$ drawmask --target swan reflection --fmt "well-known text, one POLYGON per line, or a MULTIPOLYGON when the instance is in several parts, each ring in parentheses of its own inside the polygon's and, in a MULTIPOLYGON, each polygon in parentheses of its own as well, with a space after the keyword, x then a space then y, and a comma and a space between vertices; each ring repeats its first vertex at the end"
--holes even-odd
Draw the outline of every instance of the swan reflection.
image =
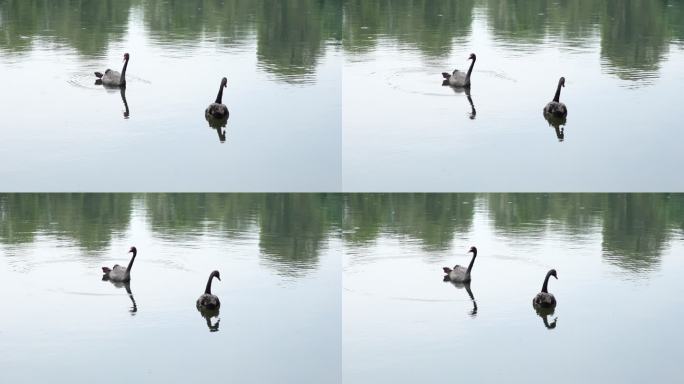
POLYGON ((217 332, 219 329, 220 320, 219 316, 220 310, 216 309, 211 310, 209 309, 203 309, 197 308, 203 318, 206 320, 206 324, 210 332, 217 332))
POLYGON ((451 284, 455 287, 459 289, 465 289, 473 305, 473 307, 469 314, 473 318, 477 316, 478 309, 477 304, 472 291, 470 282, 463 283, 451 281, 448 275, 443 277, 443 281, 451 284))
POLYGON ((226 131, 227 119, 217 119, 209 115, 205 115, 205 118, 209 126, 217 132, 220 143, 225 143, 226 139, 226 131))
POLYGON ((555 117, 544 113, 544 117, 548 124, 555 129, 556 135, 559 142, 563 142, 565 137, 564 130, 566 123, 566 117, 559 118, 561 117, 555 117))
POLYGON ((138 309, 137 304, 135 300, 130 286, 130 282, 120 282, 109 280, 106 276, 102 276, 102 281, 107 281, 118 289, 125 288, 126 291, 131 301, 132 305, 129 311, 131 315, 135 315, 138 309))
POLYGON ((442 85, 444 86, 448 86, 457 94, 465 93, 468 102, 470 106, 470 111, 468 114, 469 119, 474 120, 476 117, 477 112, 472 98, 471 91, 470 87, 464 88, 450 86, 447 80, 445 80, 442 85))
POLYGON ((129 107, 126 98, 126 89, 125 87, 120 89, 120 93, 124 106, 125 109, 123 113, 123 117, 126 119, 128 119, 130 115, 129 107))
POLYGON ((552 308, 535 308, 535 311, 539 317, 541 317, 544 325, 547 329, 551 330, 556 328, 558 317, 554 317, 552 322, 550 323, 549 324, 548 317, 553 315, 556 309, 552 308))

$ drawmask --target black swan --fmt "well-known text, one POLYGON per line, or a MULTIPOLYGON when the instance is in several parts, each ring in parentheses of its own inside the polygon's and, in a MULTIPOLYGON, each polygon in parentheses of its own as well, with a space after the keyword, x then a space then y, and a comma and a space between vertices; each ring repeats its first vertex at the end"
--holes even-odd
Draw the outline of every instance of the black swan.
POLYGON ((126 82, 125 75, 130 56, 127 52, 124 55, 124 64, 121 73, 110 69, 108 69, 103 73, 99 72, 95 72, 97 79, 96 84, 101 84, 105 86, 114 87, 126 87, 126 82))
POLYGON ((220 282, 220 276, 219 271, 214 270, 209 276, 206 287, 205 291, 197 300, 196 305, 199 310, 212 310, 219 309, 220 305, 219 298, 211 293, 211 286, 213 278, 216 277, 220 282))
POLYGON ((211 104, 206 108, 205 112, 205 116, 207 119, 212 118, 222 120, 228 119, 229 115, 228 108, 222 103, 223 89, 227 87, 227 78, 222 78, 220 87, 215 102, 211 104))
POLYGON ((452 282, 458 282, 463 283, 471 281, 471 271, 473 267, 475 259, 477 255, 477 248, 473 245, 468 252, 472 252, 473 254, 471 261, 467 269, 462 266, 456 265, 453 269, 446 267, 442 267, 445 274, 445 281, 448 277, 448 280, 452 282))
POLYGON ((551 116, 557 118, 565 118, 567 115, 567 108, 564 103, 559 102, 561 88, 565 86, 565 78, 561 77, 558 83, 556 92, 554 96, 553 101, 549 102, 544 108, 544 112, 545 116, 551 116))
POLYGON ((102 267, 103 274, 103 280, 108 280, 114 282, 129 282, 131 275, 131 271, 137 252, 136 247, 132 246, 129 251, 129 253, 134 253, 127 267, 125 268, 117 264, 113 266, 113 268, 106 267, 102 267))
POLYGON ((476 55, 472 52, 467 60, 472 60, 471 64, 468 70, 465 74, 457 69, 454 70, 452 74, 445 72, 442 73, 443 79, 444 77, 443 85, 448 85, 453 87, 457 87, 464 88, 470 87, 471 83, 470 79, 471 75, 476 59, 476 55))

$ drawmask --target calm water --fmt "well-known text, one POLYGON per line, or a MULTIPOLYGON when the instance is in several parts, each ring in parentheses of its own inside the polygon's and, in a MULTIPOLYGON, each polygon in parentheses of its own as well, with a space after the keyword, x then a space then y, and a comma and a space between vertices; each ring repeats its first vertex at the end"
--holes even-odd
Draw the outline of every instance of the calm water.
POLYGON ((0 0, 0 80, 5 90, 0 97, 3 121, 0 131, 0 176, 4 181, 2 191, 309 191, 341 190, 341 55, 339 51, 341 8, 336 1, 288 1, 234 0, 216 1, 102 0, 90 2, 21 0, 0 0), (119 91, 108 91, 94 84, 94 72, 110 68, 121 70, 123 52, 131 53, 125 101, 119 91), (229 106, 230 118, 226 128, 215 130, 205 121, 204 110, 215 98, 223 75, 229 80, 223 101, 229 106))
POLYGON ((84 377, 98 377, 101 382, 217 380, 221 382, 346 383, 425 382, 444 380, 444 374, 455 374, 462 380, 493 382, 504 375, 512 381, 527 382, 534 377, 572 383, 591 377, 603 382, 670 381, 682 374, 678 348, 684 339, 676 330, 684 311, 681 278, 684 268, 684 195, 347 194, 343 195, 231 194, 227 195, 109 194, 10 194, 0 196, 0 278, 5 286, 0 297, 7 309, 0 318, 0 382, 72 381, 84 377), (549 284, 559 303, 555 313, 543 320, 532 310, 531 299, 540 289, 546 270, 556 268, 560 277, 549 284), (468 263, 471 244, 480 248, 469 292, 442 281, 442 267, 468 263), (139 249, 129 290, 101 280, 100 266, 127 263, 131 244, 139 249), (222 281, 214 281, 213 290, 223 301, 219 315, 204 319, 194 306, 212 269, 221 271, 222 281), (102 375, 113 367, 123 367, 117 374, 102 375))
POLYGON ((335 222, 339 204, 336 197, 307 195, 0 195, 0 277, 4 288, 0 294, 5 309, 0 317, 0 381, 5 383, 34 382, 82 382, 84 378, 97 378, 97 382, 176 382, 205 381, 248 383, 340 382, 341 342, 341 244, 335 222), (100 266, 127 263, 129 246, 136 245, 139 251, 133 270, 129 296, 124 288, 101 280, 100 266), (208 275, 214 268, 220 270, 222 281, 214 281, 213 291, 222 301, 219 316, 207 320, 195 309, 195 300, 203 292, 208 275))
POLYGON ((684 179, 672 176, 671 165, 683 163, 684 156, 678 147, 682 137, 677 109, 684 78, 684 2, 675 0, 587 1, 434 0, 426 1, 388 0, 229 0, 221 1, 103 0, 75 3, 70 1, 0 0, 0 79, 6 90, 0 97, 2 108, 0 173, 6 191, 368 191, 678 191, 684 188, 684 179), (204 119, 203 110, 214 99, 222 75, 230 80, 224 99, 232 114, 226 128, 211 128, 204 119), (126 94, 95 86, 92 72, 120 68, 123 52, 131 53, 126 94), (441 86, 441 72, 467 68, 470 52, 478 54, 470 95, 441 86), (553 95, 559 76, 568 79, 561 98, 568 106, 569 116, 564 125, 550 126, 540 112, 553 95))
POLYGON ((678 330, 684 311, 681 277, 684 270, 684 195, 496 195, 356 195, 348 208, 345 238, 343 309, 343 374, 346 383, 477 382, 568 382, 677 382, 684 373, 679 347, 684 339, 678 330), (470 245, 479 247, 470 288, 473 301, 466 290, 442 281, 442 267, 468 263, 470 245), (557 268, 559 279, 548 284, 558 303, 555 313, 543 320, 532 308, 531 300, 540 289, 547 270, 557 268))
POLYGON ((552 0, 516 1, 498 0, 452 1, 352 0, 345 2, 343 104, 343 184, 346 191, 593 191, 682 191, 684 179, 673 175, 672 165, 684 163, 684 155, 679 148, 683 136, 678 113, 680 91, 684 85, 684 1, 622 1, 552 0), (542 107, 552 99, 560 75, 568 79, 560 99, 568 105, 569 114, 565 126, 551 127, 542 116, 542 107), (442 85, 442 71, 467 70, 469 53, 477 53, 470 97, 442 85))

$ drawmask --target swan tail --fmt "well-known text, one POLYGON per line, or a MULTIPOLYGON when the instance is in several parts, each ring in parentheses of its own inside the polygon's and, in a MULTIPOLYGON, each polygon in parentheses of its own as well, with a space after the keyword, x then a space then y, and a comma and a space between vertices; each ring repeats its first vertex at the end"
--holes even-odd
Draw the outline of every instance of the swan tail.
POLYGON ((100 72, 94 72, 95 76, 98 78, 102 78, 103 76, 104 75, 100 72))
POLYGON ((451 76, 452 75, 446 72, 442 72, 442 74, 443 78, 448 80, 451 76))
POLYGON ((445 274, 450 274, 452 271, 452 269, 447 267, 443 267, 443 270, 445 274))
POLYGON ((442 86, 448 86, 450 85, 449 80, 445 79, 444 81, 443 79, 442 86))
POLYGON ((111 271, 112 270, 108 267, 102 267, 102 270, 104 274, 109 274, 111 271))

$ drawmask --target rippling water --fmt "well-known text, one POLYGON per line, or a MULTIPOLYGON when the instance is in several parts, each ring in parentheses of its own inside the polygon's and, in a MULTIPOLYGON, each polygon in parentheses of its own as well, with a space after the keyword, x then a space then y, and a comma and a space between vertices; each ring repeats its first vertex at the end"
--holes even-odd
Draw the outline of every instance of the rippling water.
POLYGON ((528 382, 540 369, 559 382, 575 382, 590 377, 598 381, 671 380, 680 374, 677 349, 683 338, 674 331, 683 312, 679 277, 684 270, 684 195, 650 194, 140 194, 0 194, 0 276, 6 288, 0 294, 7 310, 0 318, 0 371, 4 381, 72 381, 89 376, 104 382, 209 379, 240 382, 417 382, 443 380, 446 371, 459 371, 460 380, 528 382), (223 303, 219 314, 205 318, 195 309, 195 300, 203 291, 209 271, 220 270, 222 281, 214 281, 213 290, 223 303), (130 286, 116 286, 101 279, 100 267, 127 263, 131 244, 139 248, 130 286), (559 301, 555 312, 543 318, 530 305, 550 267, 559 271, 549 288, 559 301), (471 244, 479 248, 470 287, 442 282, 442 267, 468 263, 471 244), (114 366, 126 368, 111 376, 102 375, 114 366))
POLYGON ((349 216, 359 220, 346 235, 351 242, 345 247, 343 293, 343 369, 345 381, 407 383, 440 381, 505 382, 526 383, 547 380, 558 382, 628 382, 646 380, 673 381, 682 374, 676 346, 684 340, 676 332, 683 305, 679 277, 684 270, 683 196, 679 195, 383 195, 356 199, 349 216), (471 255, 466 253, 473 244, 479 249, 469 287, 442 282, 442 266, 467 265, 471 255), (555 267, 559 280, 550 279, 549 289, 559 302, 553 314, 537 315, 531 304, 533 296, 540 291, 546 272, 555 267))
POLYGON ((321 213, 334 205, 319 196, 270 195, 34 195, 0 195, 0 277, 5 288, 1 296, 6 309, 0 320, 0 366, 2 382, 79 382, 91 377, 100 382, 125 382, 215 380, 221 382, 339 382, 341 301, 340 240, 321 213), (102 280, 100 267, 127 263, 129 246, 136 245, 139 252, 134 265, 130 286, 117 286, 102 280), (206 318, 195 308, 195 301, 203 291, 210 271, 219 269, 222 281, 214 280, 212 291, 222 300, 219 315, 206 318))
POLYGON ((681 136, 679 117, 667 112, 677 108, 677 95, 684 82, 682 41, 683 5, 681 1, 524 1, 377 1, 345 1, 343 104, 343 178, 346 191, 604 191, 680 191, 684 186, 679 178, 672 176, 670 165, 684 162, 676 143, 681 136), (470 93, 442 87, 441 73, 468 69, 468 54, 477 53, 470 93), (566 123, 549 123, 542 116, 542 107, 552 99, 560 76, 567 78, 561 97, 569 111, 566 123))
POLYGON ((0 79, 7 91, 0 96, 4 122, 1 127, 0 176, 6 182, 2 191, 250 191, 304 191, 339 190, 341 186, 340 99, 341 59, 333 20, 342 12, 330 2, 298 1, 202 1, 198 2, 143 0, 120 1, 104 0, 76 4, 70 1, 0 1, 0 79), (95 85, 94 71, 121 70, 123 53, 131 53, 125 95, 95 85), (227 126, 212 128, 204 119, 204 109, 215 99, 222 76, 229 78, 223 99, 231 113, 227 126))

